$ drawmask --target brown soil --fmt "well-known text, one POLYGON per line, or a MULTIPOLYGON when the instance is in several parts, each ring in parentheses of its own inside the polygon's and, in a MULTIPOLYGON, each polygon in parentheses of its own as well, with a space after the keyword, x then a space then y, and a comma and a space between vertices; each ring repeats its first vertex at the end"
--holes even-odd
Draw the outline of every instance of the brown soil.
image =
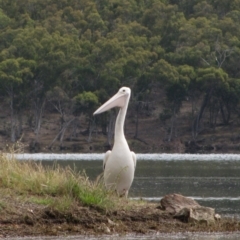
POLYGON ((1 196, 0 203, 0 237, 29 236, 52 236, 73 235, 92 235, 115 234, 126 234, 130 233, 141 234, 153 234, 157 232, 165 233, 184 232, 231 232, 240 230, 240 222, 235 219, 221 219, 214 224, 208 225, 205 223, 184 223, 176 219, 170 214, 160 209, 159 204, 153 203, 139 202, 123 199, 123 205, 128 205, 117 210, 107 211, 98 208, 81 206, 77 203, 66 211, 60 212, 52 208, 41 205, 31 203, 26 200, 22 202, 21 197, 18 198, 10 196, 1 196))

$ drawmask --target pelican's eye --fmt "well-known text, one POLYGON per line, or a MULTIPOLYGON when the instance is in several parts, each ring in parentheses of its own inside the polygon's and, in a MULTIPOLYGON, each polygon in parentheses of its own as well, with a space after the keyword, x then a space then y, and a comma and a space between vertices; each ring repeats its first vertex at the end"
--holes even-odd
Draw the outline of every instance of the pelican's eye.
POLYGON ((125 89, 121 90, 124 92, 125 92, 125 89))

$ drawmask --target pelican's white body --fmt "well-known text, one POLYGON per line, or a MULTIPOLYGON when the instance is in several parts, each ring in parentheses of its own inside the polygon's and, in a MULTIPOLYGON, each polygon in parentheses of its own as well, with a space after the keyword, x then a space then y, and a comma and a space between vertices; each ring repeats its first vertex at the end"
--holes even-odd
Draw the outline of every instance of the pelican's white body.
POLYGON ((134 174, 136 165, 136 157, 134 152, 130 151, 128 144, 124 135, 124 123, 126 115, 128 105, 131 93, 130 89, 126 87, 122 87, 116 95, 115 95, 98 109, 94 114, 98 114, 108 110, 109 109, 115 107, 120 107, 120 109, 116 121, 115 126, 115 130, 114 143, 112 151, 107 151, 104 160, 103 164, 104 168, 104 180, 105 184, 108 189, 115 189, 120 196, 124 195, 127 197, 130 188, 134 178, 134 174))
POLYGON ((105 166, 104 173, 104 181, 107 188, 112 189, 116 189, 118 193, 120 196, 125 195, 127 195, 132 183, 134 178, 135 166, 134 157, 134 153, 130 151, 127 143, 126 140, 124 141, 115 141, 112 151, 108 151, 106 154, 104 161, 105 166))

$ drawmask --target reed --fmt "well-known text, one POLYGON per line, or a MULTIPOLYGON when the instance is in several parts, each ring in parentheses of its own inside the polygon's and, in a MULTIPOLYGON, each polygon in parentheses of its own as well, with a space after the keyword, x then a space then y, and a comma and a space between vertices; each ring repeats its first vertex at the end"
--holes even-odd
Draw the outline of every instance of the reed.
POLYGON ((113 205, 112 195, 107 192, 103 185, 101 177, 95 181, 90 181, 84 172, 80 173, 70 168, 63 168, 58 165, 54 165, 53 167, 44 167, 41 163, 37 163, 33 161, 19 161, 15 159, 13 155, 0 154, 0 189, 9 189, 18 194, 33 196, 35 197, 28 198, 37 203, 56 206, 59 208, 68 208, 72 203, 77 201, 83 205, 92 206, 96 206, 102 208, 111 208, 113 205))

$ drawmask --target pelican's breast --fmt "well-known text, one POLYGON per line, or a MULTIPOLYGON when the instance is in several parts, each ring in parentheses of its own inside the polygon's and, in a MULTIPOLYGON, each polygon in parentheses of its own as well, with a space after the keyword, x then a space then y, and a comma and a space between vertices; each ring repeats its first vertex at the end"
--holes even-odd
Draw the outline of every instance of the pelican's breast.
POLYGON ((105 185, 109 188, 117 189, 117 191, 120 195, 126 191, 128 191, 131 186, 134 176, 134 162, 132 157, 132 153, 130 151, 128 146, 124 143, 119 144, 115 143, 113 149, 105 167, 104 176, 105 185))

